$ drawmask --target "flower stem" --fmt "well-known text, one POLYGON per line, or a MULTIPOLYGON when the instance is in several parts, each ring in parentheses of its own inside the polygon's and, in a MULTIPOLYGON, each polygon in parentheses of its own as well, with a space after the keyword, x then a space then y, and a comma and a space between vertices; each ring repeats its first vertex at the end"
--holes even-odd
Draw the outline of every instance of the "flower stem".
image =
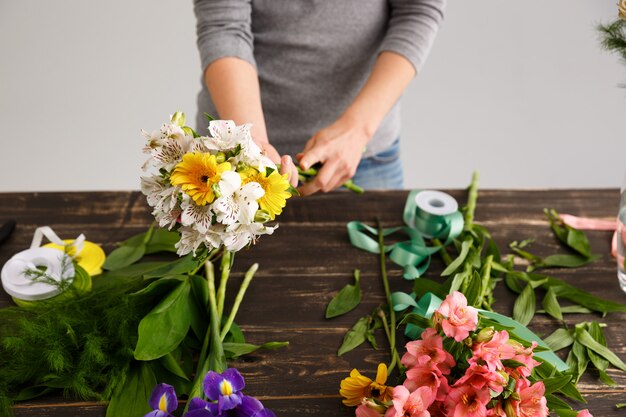
POLYGON ((396 328, 396 318, 391 299, 391 294, 387 275, 386 264, 386 255, 384 247, 384 236, 380 220, 377 218, 378 234, 378 241, 380 253, 381 273, 383 283, 387 302, 389 309, 390 320, 391 322, 389 332, 389 340, 391 351, 391 355, 392 359, 389 367, 388 372, 392 371, 396 364, 397 353, 395 344, 396 328))
POLYGON ((220 323, 223 313, 225 296, 227 283, 230 273, 232 262, 235 254, 229 251, 224 251, 222 256, 221 269, 221 275, 220 284, 217 293, 217 312, 220 323))
MULTIPOLYGON (((386 316, 383 310, 379 310, 379 316, 383 324, 383 327, 390 345, 391 345, 391 335, 392 333, 389 327, 386 316)), ((400 363, 400 359, 397 350, 393 350, 391 354, 392 356, 392 360, 388 368, 388 372, 390 372, 396 364, 399 366, 400 372, 404 372, 404 367, 400 363)))
POLYGON ((220 340, 223 341, 228 333, 237 313, 246 291, 254 275, 258 268, 258 264, 254 263, 246 273, 243 281, 234 301, 234 303, 229 316, 227 320, 222 329, 220 336, 220 340))
POLYGON ((468 199, 464 218, 465 222, 464 230, 469 230, 473 224, 476 205, 477 201, 478 193, 478 183, 479 175, 477 171, 474 171, 471 182, 468 188, 468 199))
POLYGON ((453 261, 449 254, 446 250, 443 244, 439 239, 433 237, 432 242, 435 246, 439 246, 441 248, 439 252, 438 252, 446 265, 450 265, 453 261))

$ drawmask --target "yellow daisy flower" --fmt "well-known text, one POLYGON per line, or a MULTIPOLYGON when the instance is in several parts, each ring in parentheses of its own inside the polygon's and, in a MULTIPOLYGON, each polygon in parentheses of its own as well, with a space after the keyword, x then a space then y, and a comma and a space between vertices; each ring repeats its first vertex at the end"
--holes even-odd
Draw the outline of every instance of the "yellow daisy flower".
POLYGON ((286 199, 291 198, 291 193, 288 191, 290 186, 287 174, 282 175, 277 171, 272 171, 268 177, 265 172, 261 172, 255 169, 250 168, 240 173, 242 177, 242 184, 253 182, 258 182, 266 193, 258 200, 260 208, 268 212, 271 220, 275 219, 276 215, 280 215, 286 204, 286 199))
POLYGON ((214 201, 216 197, 213 190, 213 186, 217 185, 221 178, 223 172, 232 170, 229 162, 218 163, 215 156, 208 153, 193 152, 185 154, 182 161, 176 165, 170 177, 170 181, 172 185, 181 186, 182 190, 190 196, 197 205, 203 206, 214 201))
POLYGON ((363 398, 374 398, 382 402, 392 401, 393 397, 393 388, 385 385, 387 378, 387 368, 384 363, 379 364, 375 382, 369 378, 360 374, 357 369, 353 369, 348 377, 341 381, 339 394, 344 397, 343 403, 348 406, 358 406, 361 402, 363 398))

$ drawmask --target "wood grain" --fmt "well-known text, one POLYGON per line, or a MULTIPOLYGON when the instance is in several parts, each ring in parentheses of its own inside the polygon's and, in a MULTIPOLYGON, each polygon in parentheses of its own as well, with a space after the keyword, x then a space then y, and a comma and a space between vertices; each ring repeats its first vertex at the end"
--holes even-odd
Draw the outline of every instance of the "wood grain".
MULTIPOLYGON (((287 340, 291 345, 280 351, 257 352, 233 363, 247 378, 247 393, 260 397, 279 416, 353 416, 352 410, 343 406, 337 394, 339 382, 355 367, 373 377, 377 363, 387 359, 385 339, 379 337, 381 350, 375 351, 365 344, 341 357, 335 355, 345 332, 361 316, 370 312, 384 301, 377 256, 352 248, 344 227, 349 220, 360 220, 373 224, 378 217, 384 226, 400 225, 407 190, 390 192, 369 192, 361 196, 340 192, 291 201, 279 219, 280 225, 274 236, 261 238, 259 245, 238 253, 230 286, 236 288, 248 266, 255 262, 261 264, 237 319, 250 343, 287 340), (361 269, 363 301, 356 310, 331 320, 324 320, 324 307, 334 293, 352 280, 352 270, 361 269)), ((17 220, 16 232, 0 247, 0 265, 15 253, 28 247, 36 226, 49 225, 63 238, 72 238, 83 232, 92 241, 100 243, 107 252, 128 237, 146 230, 153 220, 144 198, 139 192, 88 192, 84 193, 0 193, 0 223, 9 219, 17 220)), ((506 252, 508 242, 532 237, 536 239, 531 250, 541 256, 566 252, 552 235, 543 213, 545 206, 576 215, 611 219, 617 212, 618 190, 480 190, 475 220, 489 228, 502 251, 506 252)), ((619 289, 615 272, 615 260, 609 255, 611 232, 588 232, 593 251, 602 255, 596 263, 575 270, 555 269, 549 273, 603 298, 626 304, 626 295, 619 289)), ((584 376, 579 385, 589 401, 588 408, 596 417, 624 415, 613 404, 626 401, 626 377, 623 372, 609 370, 618 386, 605 387, 592 375, 584 376)), ((55 395, 15 406, 15 416, 104 416, 104 404, 74 402, 55 395)), ((584 321, 597 320, 607 325, 605 331, 608 344, 621 359, 626 361, 626 337, 621 329, 626 314, 611 314, 607 316, 576 314, 565 317, 569 326, 584 321)), ((515 295, 500 284, 495 293, 497 311, 510 315, 515 295)), ((548 335, 559 326, 551 317, 537 314, 529 327, 539 335, 548 335)), ((389 263, 392 290, 410 291, 410 284, 401 278, 401 270, 389 263)), ((436 279, 443 266, 436 256, 427 277, 436 279)), ((0 292, 0 307, 9 307, 13 303, 4 292, 0 292)), ((464 190, 450 190, 462 205, 467 195, 464 190)))

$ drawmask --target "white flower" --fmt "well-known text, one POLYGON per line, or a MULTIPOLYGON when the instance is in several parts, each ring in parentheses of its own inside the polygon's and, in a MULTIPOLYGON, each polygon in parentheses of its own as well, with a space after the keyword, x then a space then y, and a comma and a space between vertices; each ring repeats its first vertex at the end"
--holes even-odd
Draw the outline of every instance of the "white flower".
POLYGON ((148 204, 157 211, 163 211, 168 212, 173 210, 177 206, 178 200, 178 195, 180 191, 180 187, 171 185, 163 182, 159 176, 154 175, 147 177, 141 177, 141 190, 143 194, 147 196, 148 204))
POLYGON ((206 138, 205 145, 212 150, 225 151, 234 148, 239 144, 245 149, 251 141, 250 129, 251 125, 247 124, 236 126, 234 122, 230 120, 215 120, 210 122, 208 129, 211 135, 211 137, 206 138))
POLYGON ((253 222, 254 216, 259 207, 257 200, 263 196, 265 192, 258 182, 251 182, 241 186, 241 179, 238 173, 231 171, 223 173, 219 185, 221 196, 215 200, 213 207, 216 213, 218 222, 226 225, 230 225, 238 222, 243 223, 249 223, 253 222))
POLYGON ((179 208, 169 211, 163 211, 155 209, 152 213, 155 217, 156 220, 161 228, 166 228, 170 230, 176 225, 181 214, 181 210, 179 208))
POLYGON ((256 239, 261 235, 268 234, 272 234, 278 226, 272 227, 268 227, 263 224, 254 222, 247 224, 237 224, 228 228, 228 233, 224 238, 224 244, 227 250, 232 251, 238 251, 240 250, 250 243, 255 243, 256 239))
POLYGON ((196 251, 202 244, 206 242, 205 235, 199 232, 195 229, 190 227, 184 227, 184 226, 180 228, 181 239, 175 244, 175 247, 178 255, 182 256, 187 254, 193 252, 194 256, 196 255, 196 251))
POLYGON ((210 204, 202 206, 195 204, 195 202, 185 194, 183 196, 183 201, 181 205, 182 212, 181 217, 181 224, 184 226, 191 226, 199 232, 205 234, 211 225, 211 220, 213 215, 210 204))

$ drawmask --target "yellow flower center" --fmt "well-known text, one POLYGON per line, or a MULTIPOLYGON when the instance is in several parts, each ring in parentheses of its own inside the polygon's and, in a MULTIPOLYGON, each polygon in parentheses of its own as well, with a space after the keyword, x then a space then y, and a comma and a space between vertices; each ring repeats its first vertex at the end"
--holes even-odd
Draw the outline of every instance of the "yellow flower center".
POLYGON ((226 380, 223 380, 220 385, 220 389, 222 393, 222 395, 227 396, 228 396, 232 395, 233 391, 233 390, 232 386, 230 382, 226 380))

